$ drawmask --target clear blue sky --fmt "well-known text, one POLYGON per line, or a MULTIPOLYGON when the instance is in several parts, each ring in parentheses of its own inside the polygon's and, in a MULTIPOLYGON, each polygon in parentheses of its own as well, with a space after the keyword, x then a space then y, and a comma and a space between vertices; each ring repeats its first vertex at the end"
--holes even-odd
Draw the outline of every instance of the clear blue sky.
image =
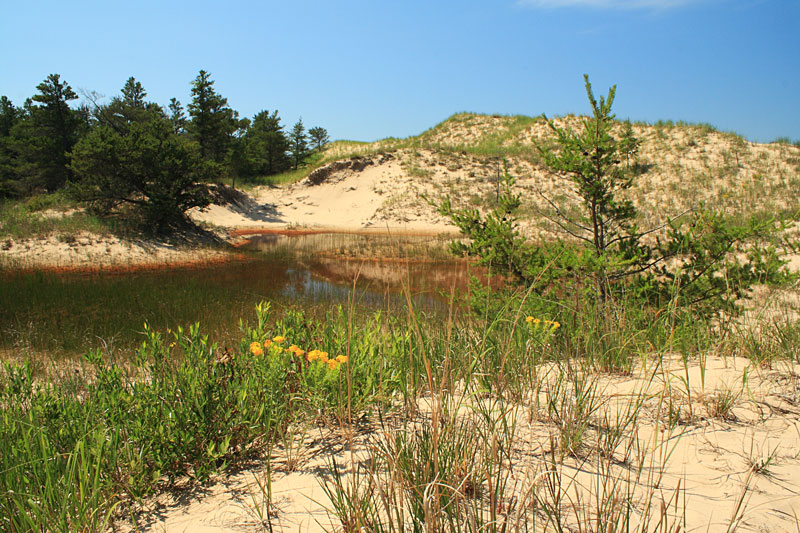
POLYGON ((617 83, 616 116, 652 122, 661 119, 705 122, 760 142, 782 137, 800 139, 800 0, 428 0, 160 1, 114 2, 12 0, 3 3, 0 20, 0 92, 20 106, 49 73, 59 73, 75 89, 93 90, 108 96, 117 95, 128 76, 135 76, 149 93, 149 98, 165 106, 173 95, 186 104, 190 98, 190 83, 201 68, 212 73, 216 88, 243 117, 277 108, 288 127, 301 116, 307 126, 326 126, 333 139, 371 140, 417 134, 458 111, 507 114, 550 115, 587 112, 581 74, 589 73, 597 94, 617 83))

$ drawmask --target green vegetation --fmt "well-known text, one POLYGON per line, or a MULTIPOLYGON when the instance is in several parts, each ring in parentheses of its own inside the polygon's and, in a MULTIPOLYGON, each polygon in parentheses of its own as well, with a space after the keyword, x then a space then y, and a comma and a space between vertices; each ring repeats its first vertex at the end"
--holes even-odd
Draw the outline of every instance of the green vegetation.
POLYGON ((311 127, 308 131, 309 142, 315 151, 320 152, 329 144, 330 138, 326 129, 321 127, 311 127))
MULTIPOLYGON (((417 300, 423 309, 443 307, 444 303, 435 293, 440 288, 451 288, 451 279, 462 287, 466 265, 456 263, 446 250, 446 241, 433 238, 395 238, 358 235, 323 234, 302 236, 270 243, 266 249, 239 259, 218 263, 165 267, 145 271, 57 272, 3 272, 0 276, 0 352, 13 360, 30 358, 36 375, 46 374, 50 363, 71 361, 89 349, 108 347, 120 360, 128 360, 141 342, 142 322, 157 330, 199 322, 219 344, 230 346, 238 342, 237 323, 261 300, 270 299, 274 310, 290 305, 303 305, 309 315, 320 318, 328 307, 346 302, 347 287, 353 287, 350 276, 359 260, 386 257, 410 259, 412 263, 385 263, 377 275, 361 276, 356 286, 356 302, 367 311, 398 307, 401 303, 399 280, 413 278, 414 289, 429 291, 417 300), (305 285, 306 275, 325 279, 305 285), (391 292, 391 306, 384 298, 384 291, 391 292)), ((81 240, 62 236, 64 242, 80 246, 81 240)), ((22 221, 36 220, 27 215, 22 221)))
MULTIPOLYGON (((556 138, 556 147, 538 146, 543 163, 549 172, 571 184, 581 203, 578 209, 564 201, 560 204, 541 193, 550 209, 539 213, 556 225, 565 240, 538 242, 527 241, 519 232, 516 212, 522 203, 520 195, 513 190, 514 180, 506 173, 504 189, 497 206, 485 215, 477 209, 454 209, 448 197, 439 206, 440 213, 450 218, 469 240, 453 243, 453 251, 460 255, 477 257, 481 263, 508 277, 522 288, 549 295, 556 301, 567 294, 583 297, 590 308, 596 306, 600 314, 614 310, 614 300, 637 301, 641 306, 660 309, 665 301, 675 301, 681 310, 693 309, 686 316, 718 317, 723 314, 735 315, 741 308, 737 303, 754 284, 782 284, 797 278, 783 268, 786 263, 774 238, 787 228, 786 222, 753 217, 740 224, 734 223, 730 218, 702 205, 691 213, 663 221, 661 226, 642 230, 637 224, 637 207, 625 194, 633 185, 638 169, 634 158, 639 144, 629 124, 616 137, 614 117, 611 111, 616 87, 610 89, 607 97, 596 100, 587 76, 584 85, 594 115, 583 120, 581 131, 558 127, 547 121, 556 138), (665 234, 647 238, 665 227, 665 234)), ((476 303, 486 296, 486 291, 476 289, 476 303)))
POLYGON ((297 170, 301 162, 307 155, 309 151, 308 146, 308 137, 301 117, 293 127, 288 137, 289 143, 289 150, 293 166, 293 170, 297 170))
POLYGON ((65 197, 64 193, 54 193, 52 194, 38 194, 23 200, 12 200, 0 201, 0 235, 4 238, 27 238, 57 234, 62 235, 74 235, 84 231, 89 231, 98 234, 112 233, 119 230, 115 225, 83 211, 74 210, 77 206, 72 199, 65 197), (47 209, 51 209, 62 216, 41 216, 42 212, 47 209))
POLYGON ((77 143, 72 151, 70 167, 77 179, 69 188, 71 195, 79 201, 88 204, 93 212, 106 216, 123 206, 133 209, 143 219, 144 225, 154 228, 157 233, 162 233, 185 221, 185 212, 194 207, 206 207, 211 200, 207 186, 201 183, 211 176, 213 162, 204 162, 205 155, 192 143, 187 141, 174 132, 174 126, 158 105, 143 101, 146 94, 140 84, 130 77, 123 91, 123 98, 116 98, 106 107, 95 109, 97 125, 77 143))
MULTIPOLYGON (((655 369, 673 348, 692 354, 721 349, 736 337, 698 318, 675 325, 673 311, 653 314, 633 304, 620 308, 622 315, 610 321, 564 299, 560 313, 545 320, 524 315, 523 309, 512 305, 486 318, 454 315, 446 322, 410 312, 405 317, 380 313, 364 316, 337 308, 318 320, 292 308, 271 319, 268 305, 258 306, 255 323, 241 326, 240 340, 232 348, 218 345, 201 333, 199 326, 162 332, 144 326, 144 339, 133 361, 121 361, 110 352, 93 351, 86 355, 88 366, 45 383, 34 379, 30 364, 5 365, 0 378, 0 429, 5 445, 0 464, 0 512, 5 530, 45 529, 100 531, 113 519, 132 516, 138 499, 188 480, 201 483, 244 458, 280 445, 294 430, 320 424, 345 431, 359 420, 381 420, 393 430, 373 432, 370 458, 345 475, 331 457, 333 476, 324 483, 340 523, 374 530, 401 531, 425 525, 448 531, 467 522, 466 531, 484 531, 481 525, 511 523, 560 528, 578 520, 643 521, 663 503, 656 493, 642 494, 667 459, 651 459, 637 444, 636 422, 648 412, 652 393, 636 392, 625 406, 613 410, 599 385, 597 370, 631 368, 637 361, 655 369), (538 420, 549 431, 552 445, 544 458, 542 478, 528 488, 515 486, 512 479, 524 419, 538 420), (620 504, 612 507, 590 507, 574 517, 557 503, 573 489, 559 485, 573 461, 592 471, 599 485, 589 490, 622 490, 588 501, 620 504), (419 405, 432 402, 421 418, 419 405)), ((796 323, 776 327, 775 341, 783 347, 767 354, 770 365, 797 359, 800 339, 796 323)), ((731 388, 709 398, 705 413, 723 419, 733 417, 741 392, 731 388)), ((699 415, 685 398, 671 408, 668 435, 699 415)), ((531 293, 524 305, 541 309, 543 299, 531 293)))
POLYGON ((201 269, 144 272, 134 275, 105 275, 28 273, 4 275, 0 279, 0 349, 14 357, 35 359, 34 371, 45 371, 51 362, 69 360, 81 355, 88 349, 106 346, 123 360, 127 360, 141 341, 142 322, 160 330, 201 320, 207 333, 214 334, 219 342, 229 345, 236 340, 236 327, 239 317, 248 312, 262 297, 252 294, 271 295, 268 282, 247 276, 247 268, 254 269, 277 285, 285 282, 285 273, 250 262, 250 266, 239 264, 201 269))
POLYGON ((192 84, 192 98, 188 106, 188 117, 180 101, 173 97, 166 108, 145 100, 147 94, 143 86, 132 77, 127 80, 119 96, 104 104, 95 92, 86 93, 86 103, 77 108, 69 106, 79 96, 56 73, 37 86, 38 92, 19 109, 4 95, 0 101, 0 200, 25 198, 45 192, 69 191, 73 197, 104 218, 121 215, 152 231, 164 234, 186 223, 186 210, 209 204, 209 183, 264 182, 264 177, 301 168, 309 157, 324 149, 330 138, 324 128, 314 127, 307 133, 301 120, 289 136, 284 131, 277 113, 260 112, 252 120, 242 118, 214 88, 214 79, 202 69, 192 84), (314 151, 309 148, 309 135, 313 130, 314 151))

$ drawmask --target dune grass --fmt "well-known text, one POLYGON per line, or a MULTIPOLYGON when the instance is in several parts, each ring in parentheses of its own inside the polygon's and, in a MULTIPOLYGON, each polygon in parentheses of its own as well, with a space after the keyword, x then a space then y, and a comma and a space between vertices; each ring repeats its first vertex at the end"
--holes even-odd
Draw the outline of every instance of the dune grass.
MULTIPOLYGON (((0 381, 0 432, 6 445, 0 459, 0 530, 102 531, 112 522, 130 515, 138 500, 181 483, 203 483, 243 458, 270 450, 307 427, 321 424, 347 432, 357 424, 373 424, 367 459, 340 465, 332 454, 328 476, 321 481, 331 502, 330 513, 345 531, 486 531, 593 530, 673 531, 683 519, 681 486, 658 489, 676 437, 697 415, 691 401, 693 387, 687 365, 684 395, 670 387, 652 389, 663 358, 678 350, 687 362, 724 346, 735 333, 673 308, 644 309, 619 303, 614 320, 590 307, 548 302, 530 293, 482 316, 452 312, 435 318, 415 311, 409 297, 406 311, 356 313, 354 304, 329 310, 323 318, 290 308, 273 315, 268 304, 257 305, 255 318, 241 323, 238 343, 222 346, 203 334, 200 326, 157 331, 145 325, 144 339, 133 360, 124 361, 100 350, 89 351, 83 366, 46 381, 34 377, 30 364, 4 364, 0 381), (630 374, 645 369, 639 387, 620 401, 605 395, 600 376, 630 374), (548 445, 528 459, 531 426, 543 432, 548 445), (651 435, 640 434, 644 427, 655 427, 651 435)), ((797 321, 780 324, 745 350, 759 368, 797 358, 797 321)), ((741 400, 741 390, 731 389, 708 401, 703 415, 727 420, 741 400)), ((265 528, 272 519, 266 479, 261 510, 265 528)), ((737 510, 730 524, 742 518, 737 510)))
POLYGON ((52 235, 75 235, 82 232, 89 232, 97 234, 109 234, 114 232, 116 228, 108 222, 102 220, 98 217, 91 215, 82 210, 76 210, 77 205, 60 193, 40 194, 24 200, 12 200, 8 199, 0 201, 0 239, 13 239, 41 237, 52 235), (49 217, 41 214, 47 210, 51 210, 49 217))

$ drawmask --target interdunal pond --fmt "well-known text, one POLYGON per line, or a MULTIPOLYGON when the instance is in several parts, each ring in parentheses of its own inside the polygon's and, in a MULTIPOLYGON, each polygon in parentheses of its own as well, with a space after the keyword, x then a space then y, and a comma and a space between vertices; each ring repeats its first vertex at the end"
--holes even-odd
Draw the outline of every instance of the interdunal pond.
POLYGON ((449 294, 466 288, 470 265, 447 254, 445 237, 403 235, 309 233, 305 234, 263 234, 249 236, 230 261, 194 266, 92 272, 68 271, 7 272, 0 275, 0 351, 15 358, 42 353, 53 359, 76 356, 98 347, 126 358, 141 341, 144 322, 159 331, 200 322, 203 331, 221 344, 239 342, 239 320, 253 320, 255 304, 267 300, 276 311, 286 307, 302 308, 322 319, 330 308, 340 305, 363 313, 383 309, 395 311, 406 306, 407 294, 416 309, 437 314, 448 309, 449 294))

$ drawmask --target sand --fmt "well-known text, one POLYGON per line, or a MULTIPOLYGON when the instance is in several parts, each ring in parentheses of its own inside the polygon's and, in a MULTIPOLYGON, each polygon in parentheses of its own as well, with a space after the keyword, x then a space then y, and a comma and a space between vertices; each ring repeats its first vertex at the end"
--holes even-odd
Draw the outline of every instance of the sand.
MULTIPOLYGON (((605 407, 613 410, 637 393, 646 398, 636 427, 641 448, 647 452, 645 475, 635 489, 640 506, 651 493, 656 508, 666 501, 671 521, 685 521, 686 531, 726 531, 742 498, 743 511, 737 531, 796 531, 800 509, 800 411, 797 400, 800 395, 799 365, 776 369, 755 368, 746 359, 714 357, 706 360, 703 380, 699 361, 690 362, 688 369, 692 409, 684 401, 681 422, 673 429, 666 428, 659 413, 663 410, 665 393, 686 399, 686 369, 679 357, 667 357, 663 369, 640 367, 631 376, 597 375, 605 407), (729 418, 710 416, 714 396, 725 390, 735 390, 739 396, 729 418), (669 455, 663 468, 662 457, 669 455)), ((331 457, 335 457, 345 473, 351 464, 368 458, 380 436, 377 428, 363 427, 352 433, 336 425, 309 429, 294 439, 295 450, 277 449, 272 458, 272 504, 267 505, 262 488, 266 474, 266 457, 257 458, 204 487, 193 486, 155 497, 136 509, 136 520, 141 531, 208 532, 267 530, 261 519, 269 514, 273 531, 306 532, 341 531, 341 526, 322 487, 331 481, 331 457)), ((538 475, 548 456, 551 434, 557 433, 553 423, 527 415, 520 417, 512 471, 518 481, 538 475)), ((588 456, 566 459, 561 474, 575 486, 568 492, 572 499, 586 498, 601 477, 595 471, 596 458, 588 456)), ((129 521, 118 524, 121 532, 134 529, 129 521)), ((421 399, 421 412, 431 397, 421 399)), ((623 483, 612 490, 626 491, 623 483)), ((531 412, 530 406, 521 407, 523 413, 531 412)))
POLYGON ((123 240, 114 236, 104 236, 87 233, 67 237, 61 236, 52 236, 6 241, 7 248, 0 251, 0 267, 19 270, 42 269, 69 270, 92 270, 138 268, 153 268, 169 264, 173 265, 203 263, 226 260, 230 256, 230 252, 206 248, 199 249, 146 239, 136 240, 123 240))
POLYGON ((231 229, 258 230, 293 228, 311 228, 344 231, 359 229, 371 229, 379 231, 420 232, 454 232, 455 228, 422 199, 421 195, 431 189, 423 186, 406 173, 398 159, 376 158, 362 170, 343 169, 317 184, 307 179, 286 187, 260 187, 251 192, 254 201, 231 204, 225 206, 213 205, 206 209, 193 211, 192 218, 197 221, 231 229))

